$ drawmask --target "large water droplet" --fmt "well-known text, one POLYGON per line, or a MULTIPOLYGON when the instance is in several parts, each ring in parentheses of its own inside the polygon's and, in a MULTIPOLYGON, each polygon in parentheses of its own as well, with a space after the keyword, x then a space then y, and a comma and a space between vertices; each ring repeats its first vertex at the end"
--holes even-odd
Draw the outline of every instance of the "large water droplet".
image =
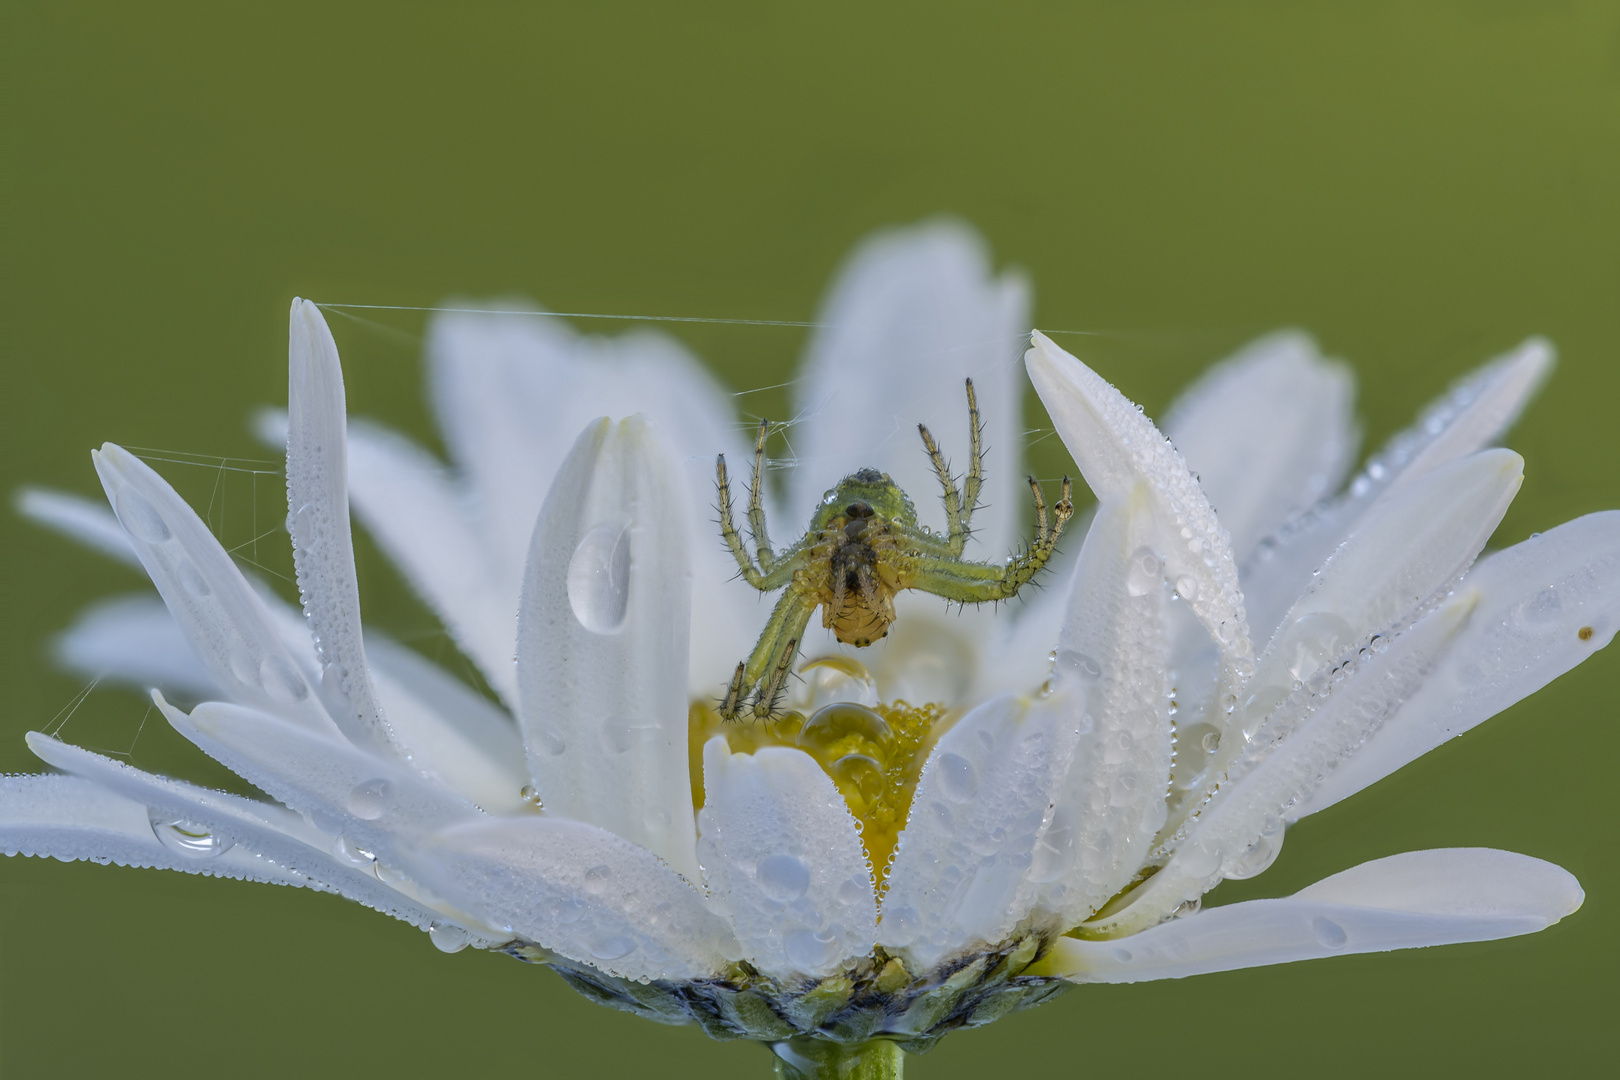
POLYGON ((809 866, 803 859, 787 854, 775 854, 760 860, 755 871, 755 879, 761 891, 770 899, 784 903, 793 901, 804 895, 810 886, 811 875, 809 866))
POLYGON ((808 713, 833 703, 850 702, 869 707, 877 704, 879 699, 875 683, 867 669, 859 662, 844 656, 829 656, 810 661, 802 666, 799 673, 804 682, 798 691, 794 706, 808 713))
POLYGON ((1200 740, 1200 744, 1203 750, 1207 754, 1214 754, 1219 748, 1221 737, 1219 730, 1210 730, 1203 734, 1200 740))
POLYGON ((532 729, 540 744, 548 753, 554 756, 560 756, 566 749, 566 743, 554 727, 544 723, 536 723, 532 729))
POLYGON ((1258 876, 1272 865, 1280 852, 1283 840, 1283 832, 1280 825, 1275 830, 1260 835, 1243 852, 1225 862, 1221 868, 1222 876, 1232 880, 1241 880, 1258 876))
POLYGON ((591 632, 604 634, 616 631, 625 619, 629 596, 631 555, 629 525, 603 525, 590 530, 579 543, 569 563, 566 578, 566 589, 572 611, 582 626, 591 632))
POLYGON ((340 835, 332 842, 331 849, 334 856, 346 864, 362 869, 372 869, 375 862, 375 857, 372 853, 357 846, 345 836, 340 835))
POLYGON ((584 887, 585 891, 594 895, 599 895, 608 889, 612 876, 612 871, 607 865, 603 864, 588 868, 584 874, 584 887))
POLYGON ((1126 583, 1128 593, 1133 596, 1145 596, 1159 587, 1163 578, 1162 564, 1156 552, 1147 547, 1140 547, 1130 556, 1127 568, 1126 583))
POLYGON ((869 756, 861 754, 847 754, 834 761, 830 770, 834 779, 844 785, 851 786, 869 806, 879 800, 886 791, 887 781, 881 763, 869 756))
POLYGON ((385 812, 391 785, 384 779, 373 779, 357 785, 350 792, 347 800, 348 808, 355 816, 364 820, 375 820, 385 812))
POLYGON ((227 658, 231 672, 239 682, 248 687, 258 687, 261 669, 259 661, 253 652, 243 643, 239 642, 230 649, 227 658))
POLYGON ((294 704, 309 697, 309 686, 287 659, 278 655, 270 655, 260 663, 259 680, 266 692, 273 700, 286 704, 294 704))
POLYGON ((1337 923, 1325 917, 1318 916, 1312 920, 1312 930, 1319 944, 1325 948, 1336 950, 1342 948, 1347 944, 1348 936, 1345 930, 1337 923))
POLYGON ((894 947, 901 948, 912 944, 920 933, 921 919, 917 910, 913 907, 907 906, 891 909, 885 904, 881 914, 881 922, 885 936, 894 947))
POLYGON ((445 953, 456 953, 466 948, 469 944, 470 936, 467 931, 453 924, 434 922, 429 927, 428 934, 431 941, 436 948, 445 953))
POLYGON ((830 933, 819 933, 806 928, 787 932, 783 938, 784 951, 789 962, 802 970, 813 970, 823 968, 834 960, 838 943, 836 936, 830 933))
POLYGON ((805 723, 795 739, 799 746, 812 752, 829 750, 836 744, 852 735, 883 750, 893 745, 894 737, 892 728, 877 712, 864 706, 847 702, 829 705, 815 712, 805 723))
POLYGON ((218 856, 233 847, 235 842, 214 836, 207 827, 189 820, 149 810, 148 819, 154 835, 163 847, 187 858, 202 859, 218 856))
POLYGON ((1325 665, 1336 659, 1352 646, 1354 635, 1352 628, 1343 618, 1329 612, 1311 612, 1299 617, 1284 630, 1278 647, 1290 673, 1301 682, 1307 681, 1325 665))
POLYGON ((974 765, 966 758, 954 753, 944 753, 938 758, 936 766, 939 772, 940 791, 949 799, 956 802, 965 802, 973 798, 977 791, 977 777, 974 765))
POLYGON ((190 560, 180 560, 175 567, 176 574, 186 591, 197 597, 205 597, 211 594, 211 590, 200 572, 190 560))
POLYGON ((173 535, 158 511, 142 496, 129 487, 120 487, 113 500, 115 512, 121 524, 135 537, 145 542, 155 544, 165 542, 173 535))
POLYGON ((649 734, 657 732, 657 724, 650 721, 615 717, 610 719, 602 726, 601 733, 604 747, 611 752, 619 754, 627 753, 639 742, 649 734))
POLYGON ((636 947, 634 939, 625 934, 605 934, 592 939, 588 945, 588 949, 592 956, 598 960, 607 961, 618 959, 628 954, 636 947))

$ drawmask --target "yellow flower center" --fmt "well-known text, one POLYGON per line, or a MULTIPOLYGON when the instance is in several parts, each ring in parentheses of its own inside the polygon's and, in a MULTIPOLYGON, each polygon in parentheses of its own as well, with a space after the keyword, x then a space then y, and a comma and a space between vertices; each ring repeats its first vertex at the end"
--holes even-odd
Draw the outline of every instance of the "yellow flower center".
POLYGON ((829 704, 809 714, 789 710, 768 721, 723 721, 713 703, 695 701, 689 708, 689 755, 694 808, 704 806, 702 747, 717 734, 724 735, 732 753, 751 753, 765 746, 790 746, 810 754, 833 781, 860 825, 863 847, 879 874, 888 863, 907 815, 936 726, 947 712, 939 703, 917 706, 899 700, 870 707, 847 702, 829 704))

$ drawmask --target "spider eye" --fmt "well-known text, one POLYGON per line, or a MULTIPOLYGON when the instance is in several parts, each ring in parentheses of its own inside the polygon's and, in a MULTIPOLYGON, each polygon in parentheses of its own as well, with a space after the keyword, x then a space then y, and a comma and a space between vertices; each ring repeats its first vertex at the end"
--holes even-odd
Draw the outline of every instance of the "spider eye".
POLYGON ((863 519, 872 517, 874 512, 871 506, 867 503, 863 501, 857 501, 852 503, 847 507, 845 512, 848 517, 855 519, 863 519))

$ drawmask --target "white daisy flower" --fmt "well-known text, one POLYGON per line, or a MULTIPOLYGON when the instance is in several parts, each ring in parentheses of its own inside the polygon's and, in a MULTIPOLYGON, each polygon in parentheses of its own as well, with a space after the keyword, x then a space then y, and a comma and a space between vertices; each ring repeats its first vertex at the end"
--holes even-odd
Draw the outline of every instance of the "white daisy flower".
MULTIPOLYGON (((1609 643, 1620 623, 1620 512, 1593 514, 1478 559, 1523 478, 1519 456, 1493 446, 1553 365, 1550 345, 1533 339, 1466 378, 1340 489, 1357 451, 1350 373, 1298 333, 1266 337, 1210 371, 1155 425, 1106 381, 1040 333, 1026 340, 1028 291, 1016 275, 995 276, 976 237, 937 225, 879 235, 857 253, 832 292, 798 383, 784 500, 762 496, 753 539, 763 548, 765 521, 800 524, 840 478, 879 469, 923 508, 914 543, 945 551, 950 521, 928 509, 942 481, 914 433, 925 422, 946 449, 978 438, 954 425, 970 378, 989 451, 967 547, 939 558, 979 560, 976 582, 996 577, 1019 542, 1021 403, 1026 371, 1099 507, 1021 602, 954 609, 909 577, 859 585, 869 607, 898 590, 889 637, 859 649, 812 629, 784 645, 791 678, 754 719, 722 720, 716 709, 770 610, 742 580, 710 517, 715 454, 748 458, 731 400, 688 352, 658 333, 586 338, 548 315, 449 313, 435 319, 428 348, 434 401, 453 467, 381 427, 347 421, 337 349, 316 305, 294 301, 285 430, 289 516, 304 618, 244 576, 207 527, 151 467, 111 443, 94 460, 116 518, 71 496, 34 491, 21 502, 29 514, 147 570, 162 597, 96 608, 63 641, 70 666, 144 685, 175 729, 269 797, 247 799, 151 774, 36 732, 28 743, 57 773, 0 778, 0 850, 242 878, 333 891, 424 928, 440 948, 485 947, 551 966, 591 998, 656 1019, 771 1044, 782 1076, 898 1075, 902 1054, 1080 983, 1161 979, 1342 954, 1506 937, 1540 930, 1579 908, 1583 893, 1568 872, 1533 857, 1489 849, 1420 850, 1360 865, 1287 897, 1199 910, 1200 897, 1223 879, 1258 875, 1276 856, 1288 825, 1355 792, 1523 698, 1609 643), (499 696, 498 705, 410 650, 363 632, 349 521, 350 504, 499 696), (203 700, 187 714, 162 693, 203 700)), ((820 538, 834 550, 862 534, 854 519, 820 538)), ((836 605, 795 578, 803 604, 836 605)))

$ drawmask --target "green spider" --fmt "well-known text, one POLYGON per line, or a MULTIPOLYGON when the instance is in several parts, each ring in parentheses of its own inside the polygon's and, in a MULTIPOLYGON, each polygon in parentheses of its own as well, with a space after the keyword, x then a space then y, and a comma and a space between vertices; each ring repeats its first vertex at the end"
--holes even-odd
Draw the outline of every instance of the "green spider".
POLYGON ((850 474, 822 500, 803 538, 778 555, 771 550, 761 499, 767 422, 760 422, 747 510, 757 558, 751 558, 733 522, 731 497, 724 454, 716 460, 721 533, 748 584, 765 593, 786 587, 749 659, 739 663, 719 711, 726 720, 738 717, 750 692, 756 689, 750 709, 756 719, 774 716, 810 616, 820 606, 824 624, 840 642, 863 648, 884 637, 896 617, 892 597, 902 590, 915 589, 963 604, 1010 599, 1045 566, 1073 512, 1070 478, 1064 477, 1052 528, 1039 482, 1029 477, 1038 522, 1032 546, 998 565, 962 559, 983 478, 980 420, 972 380, 966 381, 971 437, 970 466, 960 493, 936 442, 924 424, 918 430, 944 491, 948 533, 943 536, 919 525, 914 504, 886 473, 867 467, 850 474))

